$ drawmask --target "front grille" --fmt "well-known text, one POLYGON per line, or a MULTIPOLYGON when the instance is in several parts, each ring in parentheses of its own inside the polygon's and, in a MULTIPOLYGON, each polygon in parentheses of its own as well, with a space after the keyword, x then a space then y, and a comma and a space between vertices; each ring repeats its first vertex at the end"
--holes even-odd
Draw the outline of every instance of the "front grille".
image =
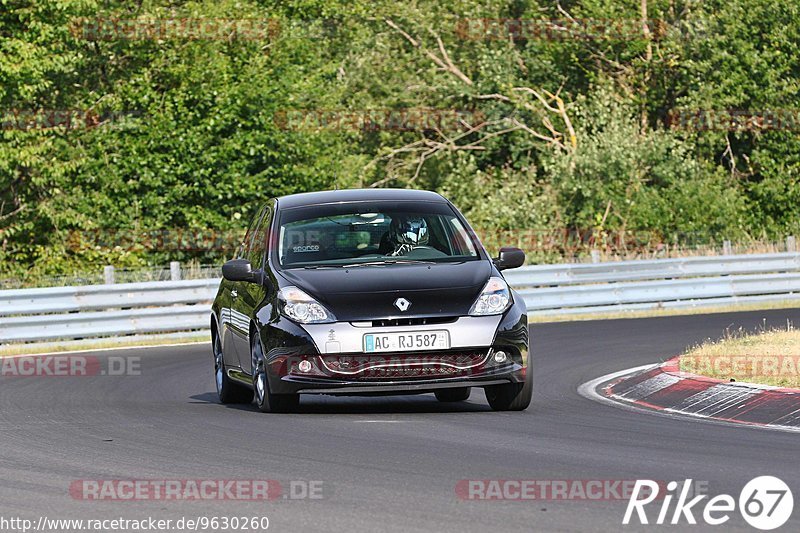
POLYGON ((382 319, 372 321, 372 327, 415 326, 451 323, 456 321, 459 317, 423 317, 419 318, 382 319))
POLYGON ((355 380, 381 380, 405 378, 463 377, 476 373, 484 367, 488 354, 487 350, 478 351, 428 354, 423 353, 417 354, 327 355, 319 357, 322 369, 328 376, 355 380))

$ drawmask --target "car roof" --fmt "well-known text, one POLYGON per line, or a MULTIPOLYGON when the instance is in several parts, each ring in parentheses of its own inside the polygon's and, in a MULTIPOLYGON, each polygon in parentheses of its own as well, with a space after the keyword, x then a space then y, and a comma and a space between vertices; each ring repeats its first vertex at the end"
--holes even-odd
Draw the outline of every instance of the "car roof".
POLYGON ((303 193, 283 196, 278 198, 278 207, 284 209, 314 205, 344 202, 373 201, 410 201, 447 202, 442 196, 434 192, 422 190, 378 188, 368 189, 348 189, 303 193))

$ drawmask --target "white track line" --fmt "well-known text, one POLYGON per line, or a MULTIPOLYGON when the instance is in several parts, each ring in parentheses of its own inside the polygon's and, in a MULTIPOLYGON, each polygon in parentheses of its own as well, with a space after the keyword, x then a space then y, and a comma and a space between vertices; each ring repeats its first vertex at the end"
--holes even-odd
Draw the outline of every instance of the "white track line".
POLYGON ((596 402, 631 411, 691 422, 709 423, 728 426, 745 427, 757 430, 768 430, 795 433, 800 433, 800 428, 787 426, 773 425, 754 425, 711 418, 707 416, 693 413, 687 413, 663 410, 647 409, 632 403, 627 403, 607 397, 597 392, 599 386, 624 376, 655 368, 660 364, 649 364, 605 375, 580 385, 577 390, 578 394, 585 398, 596 402))

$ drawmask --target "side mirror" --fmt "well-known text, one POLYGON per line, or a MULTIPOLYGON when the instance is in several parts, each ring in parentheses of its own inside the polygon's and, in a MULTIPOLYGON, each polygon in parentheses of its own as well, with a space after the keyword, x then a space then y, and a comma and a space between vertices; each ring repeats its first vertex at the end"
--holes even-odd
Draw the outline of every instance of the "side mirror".
POLYGON ((222 266, 222 273, 224 278, 229 281, 256 282, 258 277, 256 272, 253 272, 251 264, 247 259, 235 259, 227 262, 222 266))
POLYGON ((525 261, 525 254, 521 249, 513 247, 504 247, 500 249, 498 258, 493 260, 494 263, 499 270, 503 270, 517 268, 523 265, 525 261))

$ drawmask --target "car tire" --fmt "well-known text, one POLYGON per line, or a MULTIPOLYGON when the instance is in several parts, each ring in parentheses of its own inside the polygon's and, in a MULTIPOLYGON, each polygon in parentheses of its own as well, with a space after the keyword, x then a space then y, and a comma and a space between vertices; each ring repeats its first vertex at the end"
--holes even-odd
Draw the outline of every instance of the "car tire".
POLYGON ((532 373, 529 365, 526 372, 526 379, 524 383, 512 383, 489 386, 484 388, 486 398, 491 408, 496 411, 521 411, 527 409, 531 403, 533 386, 532 381, 532 373))
POLYGON ((434 391, 436 399, 441 402, 459 402, 467 400, 469 398, 471 391, 471 387, 460 387, 456 388, 441 389, 434 391))
POLYGON ((226 371, 222 349, 221 342, 219 335, 215 334, 212 340, 212 348, 214 359, 216 388, 219 401, 223 404, 229 404, 250 403, 253 398, 253 392, 245 386, 234 382, 228 375, 226 371))
POLYGON ((253 385, 255 402, 258 409, 264 413, 288 413, 296 411, 299 406, 299 394, 273 394, 269 388, 269 383, 266 372, 266 368, 262 346, 256 335, 253 335, 251 341, 251 348, 253 367, 253 385))

